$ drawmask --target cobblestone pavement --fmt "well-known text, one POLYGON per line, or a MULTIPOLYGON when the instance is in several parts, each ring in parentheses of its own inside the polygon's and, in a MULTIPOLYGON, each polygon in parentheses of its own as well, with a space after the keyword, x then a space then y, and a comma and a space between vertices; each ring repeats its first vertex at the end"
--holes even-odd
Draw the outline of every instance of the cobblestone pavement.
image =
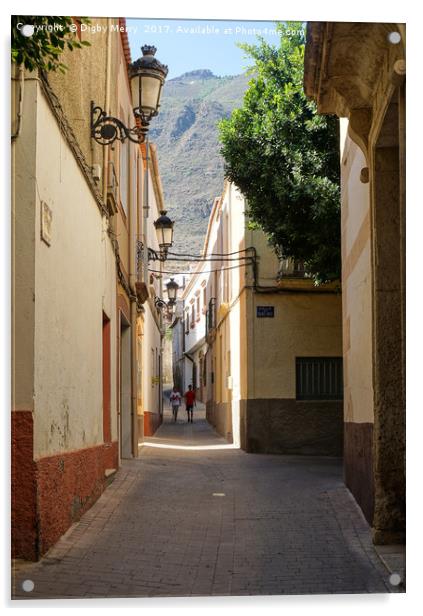
POLYGON ((114 481, 90 510, 59 541, 39 563, 14 562, 14 598, 34 599, 47 598, 132 597, 330 593, 386 593, 394 590, 388 583, 388 573, 373 547, 368 526, 354 500, 343 485, 341 463, 339 459, 292 456, 252 455, 228 446, 211 430, 200 411, 192 424, 186 423, 184 413, 175 425, 168 414, 157 434, 142 447, 139 459, 124 461, 114 481), (22 590, 23 580, 32 580, 35 586, 32 592, 22 590))

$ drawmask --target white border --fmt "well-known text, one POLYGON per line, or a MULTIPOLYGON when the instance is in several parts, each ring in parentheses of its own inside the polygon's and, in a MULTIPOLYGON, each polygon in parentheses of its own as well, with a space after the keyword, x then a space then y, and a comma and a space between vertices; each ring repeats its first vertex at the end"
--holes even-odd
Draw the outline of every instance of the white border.
POLYGON ((46 608, 78 610, 78 614, 87 610, 122 609, 141 609, 143 613, 172 612, 175 616, 189 612, 213 613, 217 610, 242 610, 243 614, 257 615, 257 611, 278 614, 286 613, 322 615, 367 613, 400 616, 401 612, 408 614, 418 613, 417 606, 423 604, 419 596, 422 551, 420 526, 422 514, 421 477, 422 460, 419 455, 423 431, 421 418, 423 405, 419 386, 422 380, 421 344, 422 340, 421 295, 421 271, 423 264, 421 250, 423 198, 421 194, 422 122, 421 60, 422 56, 421 12, 416 1, 406 0, 399 2, 372 2, 368 0, 355 0, 346 3, 317 0, 284 3, 280 0, 264 0, 250 4, 230 4, 228 0, 215 0, 209 4, 192 1, 173 2, 165 0, 155 3, 104 2, 100 4, 80 1, 59 4, 51 1, 21 1, 1 7, 2 48, 4 52, 2 66, 3 101, 10 91, 9 76, 10 14, 22 13, 53 14, 81 14, 89 16, 122 15, 131 17, 275 20, 407 22, 407 155, 407 234, 407 282, 407 327, 408 331, 407 372, 407 465, 408 551, 407 594, 383 595, 350 595, 318 596, 185 599, 115 600, 17 602, 8 602, 9 578, 9 479, 7 455, 10 451, 7 416, 10 403, 10 219, 9 104, 5 105, 1 116, 3 141, 1 170, 6 172, 2 175, 3 205, 0 209, 1 249, 1 264, 0 339, 2 343, 0 386, 3 402, 2 459, 7 467, 2 477, 3 527, 2 572, 3 606, 18 612, 29 609, 43 614, 46 608))

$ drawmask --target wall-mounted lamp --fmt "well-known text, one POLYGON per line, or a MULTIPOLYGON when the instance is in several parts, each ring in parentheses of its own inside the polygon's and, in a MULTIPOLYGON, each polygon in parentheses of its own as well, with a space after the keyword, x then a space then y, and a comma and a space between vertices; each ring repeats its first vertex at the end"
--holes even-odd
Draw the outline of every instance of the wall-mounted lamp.
POLYGON ((171 305, 175 305, 176 301, 177 293, 179 286, 177 282, 172 278, 170 278, 169 282, 166 283, 166 287, 168 295, 168 304, 171 305))
POLYGON ((154 46, 145 45, 141 48, 143 56, 129 66, 133 107, 136 123, 133 128, 129 128, 119 119, 109 115, 91 100, 91 137, 98 143, 104 146, 112 144, 115 140, 124 141, 128 139, 136 143, 144 143, 151 119, 158 114, 162 89, 169 69, 154 57, 157 50, 154 46))
POLYGON ((160 212, 160 216, 154 223, 156 231, 159 246, 164 256, 166 257, 168 249, 172 246, 173 242, 173 227, 174 223, 166 214, 164 210, 160 212))
POLYGON ((168 296, 168 303, 164 300, 157 296, 154 301, 156 308, 161 310, 166 309, 168 312, 173 311, 176 304, 177 290, 178 292, 179 287, 178 283, 172 278, 166 283, 166 288, 168 296))

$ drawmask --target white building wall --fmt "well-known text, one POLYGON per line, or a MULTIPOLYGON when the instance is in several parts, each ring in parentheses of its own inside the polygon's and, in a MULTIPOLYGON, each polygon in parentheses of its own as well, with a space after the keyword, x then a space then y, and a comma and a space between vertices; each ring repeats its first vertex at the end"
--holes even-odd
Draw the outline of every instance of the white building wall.
MULTIPOLYGON (((161 335, 159 325, 159 315, 154 304, 154 297, 165 299, 163 295, 162 282, 160 275, 161 263, 157 261, 150 261, 148 266, 149 270, 158 270, 148 272, 148 286, 150 294, 149 300, 144 303, 145 312, 143 316, 142 361, 142 401, 143 411, 158 414, 160 410, 160 402, 161 388, 158 379, 158 359, 161 349, 161 335)), ((159 253, 159 247, 154 222, 160 215, 152 177, 150 160, 148 177, 149 181, 148 200, 149 208, 147 218, 143 218, 143 223, 146 222, 148 247, 159 253)), ((140 215, 144 215, 141 210, 140 215)))
POLYGON ((159 383, 155 380, 158 376, 157 367, 157 358, 160 351, 160 346, 161 340, 160 333, 153 316, 150 306, 146 302, 145 306, 146 310, 144 316, 143 354, 143 369, 142 374, 143 382, 142 386, 143 396, 143 410, 152 413, 159 413, 159 383))
POLYGON ((117 439, 115 374, 116 370, 116 327, 115 264, 113 250, 99 209, 45 99, 39 91, 37 101, 36 183, 37 187, 35 255, 35 356, 34 379, 35 419, 34 448, 36 457, 103 443, 102 341, 102 311, 105 311, 111 322, 111 366, 112 384, 111 399, 112 441, 117 439), (52 214, 50 247, 40 237, 41 201, 46 203, 52 214), (44 155, 48 143, 49 157, 44 155))

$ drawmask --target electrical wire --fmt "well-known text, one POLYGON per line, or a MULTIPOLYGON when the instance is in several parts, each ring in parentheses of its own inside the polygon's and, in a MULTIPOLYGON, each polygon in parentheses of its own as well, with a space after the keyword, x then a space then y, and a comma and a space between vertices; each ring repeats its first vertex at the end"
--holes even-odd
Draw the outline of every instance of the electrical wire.
POLYGON ((188 275, 201 274, 217 272, 229 270, 247 266, 249 265, 253 265, 253 262, 249 263, 243 263, 233 266, 222 268, 210 270, 203 270, 200 272, 191 271, 187 272, 173 271, 168 271, 152 269, 149 268, 148 271, 154 273, 166 274, 181 275, 188 275))
MULTIPOLYGON (((236 254, 240 254, 246 252, 250 250, 255 250, 255 247, 248 247, 245 249, 228 253, 210 253, 209 257, 229 257, 236 254)), ((168 251, 168 255, 184 257, 193 257, 191 258, 202 260, 208 258, 201 255, 194 255, 187 253, 177 253, 168 251)), ((243 258, 248 258, 247 256, 243 258)))
POLYGON ((169 257, 169 256, 165 259, 168 261, 191 262, 195 263, 197 262, 218 261, 216 262, 227 261, 231 262, 235 261, 246 260, 253 258, 248 256, 233 257, 229 258, 221 257, 215 257, 207 258, 207 257, 200 259, 194 258, 187 258, 169 257))

